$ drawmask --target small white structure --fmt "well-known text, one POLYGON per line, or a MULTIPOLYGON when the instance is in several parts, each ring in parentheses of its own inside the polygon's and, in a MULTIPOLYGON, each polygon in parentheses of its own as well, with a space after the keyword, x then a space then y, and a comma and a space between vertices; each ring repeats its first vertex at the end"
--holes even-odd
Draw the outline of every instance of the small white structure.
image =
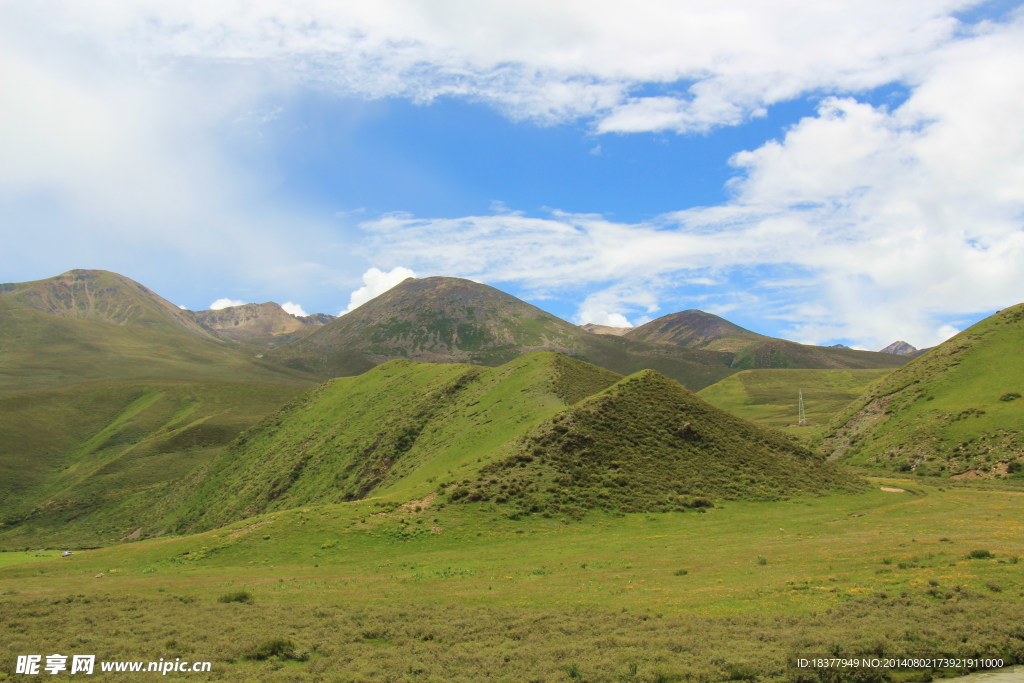
POLYGON ((61 557, 68 557, 74 554, 72 551, 64 551, 61 553, 61 557))

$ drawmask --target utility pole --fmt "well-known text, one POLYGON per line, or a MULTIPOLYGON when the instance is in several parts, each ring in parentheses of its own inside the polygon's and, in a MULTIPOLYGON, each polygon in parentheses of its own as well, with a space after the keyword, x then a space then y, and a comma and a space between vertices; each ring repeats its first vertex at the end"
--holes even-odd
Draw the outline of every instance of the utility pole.
POLYGON ((797 426, 806 426, 806 419, 804 403, 802 392, 802 388, 799 392, 798 407, 798 417, 797 426))

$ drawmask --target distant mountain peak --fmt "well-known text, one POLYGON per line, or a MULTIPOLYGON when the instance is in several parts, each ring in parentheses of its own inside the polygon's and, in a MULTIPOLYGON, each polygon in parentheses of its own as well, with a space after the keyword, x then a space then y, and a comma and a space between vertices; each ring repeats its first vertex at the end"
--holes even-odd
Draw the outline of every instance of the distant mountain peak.
POLYGON ((217 336, 237 341, 267 345, 272 345, 295 338, 297 334, 322 326, 334 318, 325 314, 315 314, 308 316, 296 316, 287 312, 278 304, 273 301, 263 303, 250 303, 213 310, 198 311, 193 314, 198 323, 217 336))
POLYGON ((8 295, 21 303, 44 313, 65 318, 94 320, 121 325, 169 325, 182 327, 203 336, 210 334, 195 322, 188 311, 183 310, 132 279, 110 271, 91 269, 74 269, 54 277, 35 281, 0 285, 0 294, 8 295))
POLYGON ((667 343, 690 348, 707 348, 714 342, 728 338, 741 338, 748 343, 767 339, 767 337, 754 333, 716 315, 696 309, 690 309, 666 315, 632 329, 627 333, 630 339, 659 343, 667 343))
POLYGON ((882 353, 909 356, 914 354, 919 350, 907 342, 900 340, 892 343, 879 351, 882 353))

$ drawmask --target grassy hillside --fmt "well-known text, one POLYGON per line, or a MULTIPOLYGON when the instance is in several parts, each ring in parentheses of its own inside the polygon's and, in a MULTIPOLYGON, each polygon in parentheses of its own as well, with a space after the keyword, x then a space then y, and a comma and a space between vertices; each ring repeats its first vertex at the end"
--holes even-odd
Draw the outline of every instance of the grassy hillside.
POLYGON ((631 376, 565 410, 530 432, 509 456, 482 468, 477 478, 452 484, 448 489, 451 500, 507 502, 513 517, 533 512, 562 513, 577 517, 594 508, 629 512, 678 510, 707 507, 727 499, 772 499, 833 489, 858 490, 862 484, 775 430, 764 429, 719 410, 671 380, 648 369, 631 376))
MULTIPOLYGON (((1017 493, 931 486, 897 480, 876 482, 873 491, 775 502, 732 502, 701 513, 594 515, 584 525, 536 516, 519 520, 497 517, 484 506, 430 504, 392 508, 371 500, 273 513, 196 536, 154 540, 79 553, 66 560, 19 555, 22 564, 0 568, 0 671, 13 672, 15 654, 93 652, 99 659, 213 661, 208 680, 424 680, 763 681, 826 680, 824 671, 794 669, 798 655, 889 657, 917 656, 980 657, 1024 660, 1024 634, 1020 632, 1024 499, 1017 493), (905 493, 880 491, 879 486, 907 489, 905 493)), ((927 680, 925 671, 860 671, 860 680, 927 680)))
POLYGON ((0 393, 62 387, 75 382, 103 380, 178 379, 221 382, 309 383, 309 375, 270 364, 232 348, 211 336, 185 312, 130 279, 103 271, 75 270, 51 279, 15 284, 0 284, 0 393))
MULTIPOLYGON (((244 429, 292 398, 303 387, 294 385, 243 384, 155 381, 81 383, 66 388, 0 396, 0 547, 33 547, 52 543, 95 544, 114 542, 157 518, 164 498, 192 469, 213 459, 244 429)), ((164 530, 147 524, 147 535, 164 530)))
POLYGON ((1019 361, 1024 342, 1024 303, 1004 310, 984 320, 908 364, 875 385, 837 418, 823 438, 823 446, 832 456, 856 464, 917 473, 969 477, 1000 476, 1021 477, 1024 464, 1024 366, 1019 361))
POLYGON ((182 528, 207 528, 267 511, 319 503, 331 503, 400 491, 407 498, 426 495, 437 488, 437 479, 478 471, 481 465, 506 450, 511 442, 554 412, 617 381, 617 374, 553 353, 532 353, 495 368, 453 364, 430 364, 394 360, 357 377, 335 379, 303 397, 242 436, 210 469, 205 479, 197 483, 176 513, 182 528))
POLYGON ((306 395, 246 433, 194 485, 174 514, 179 529, 203 529, 270 511, 372 497, 417 500, 433 496, 441 488, 452 501, 508 503, 500 512, 513 516, 537 512, 582 516, 587 510, 672 510, 710 506, 712 499, 773 498, 838 488, 855 489, 859 484, 779 433, 758 428, 711 406, 669 378, 648 370, 626 378, 558 354, 537 352, 498 367, 392 361, 355 378, 338 378, 306 395))
POLYGON ((310 375, 264 362, 213 337, 186 312, 126 277, 104 271, 76 270, 47 280, 0 285, 0 546, 32 545, 57 540, 88 544, 111 542, 135 531, 138 519, 151 518, 170 483, 216 455, 241 431, 313 383, 310 375))
POLYGON ((861 370, 768 369, 742 371, 698 392, 701 398, 721 409, 755 423, 780 429, 805 440, 820 433, 832 418, 863 393, 871 383, 887 375, 890 370, 861 370), (804 396, 807 427, 798 428, 789 426, 797 422, 799 392, 804 396))

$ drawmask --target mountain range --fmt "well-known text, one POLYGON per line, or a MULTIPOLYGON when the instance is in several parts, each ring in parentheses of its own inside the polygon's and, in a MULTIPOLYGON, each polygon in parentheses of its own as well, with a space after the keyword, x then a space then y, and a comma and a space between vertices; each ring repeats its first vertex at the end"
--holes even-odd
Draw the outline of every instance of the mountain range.
MULTIPOLYGON (((695 391, 742 369, 781 367, 826 368, 894 368, 906 361, 896 355, 803 345, 750 332, 712 314, 691 310, 666 316, 619 335, 595 334, 487 285, 457 278, 435 277, 407 280, 344 316, 293 316, 271 301, 196 312, 182 310, 131 279, 104 271, 75 270, 43 281, 0 285, 0 320, 5 321, 0 362, 12 387, 101 378, 171 375, 208 376, 212 373, 235 377, 237 369, 258 377, 279 376, 296 380, 357 374, 386 361, 400 358, 430 362, 466 362, 487 365, 501 364, 529 351, 557 351, 626 375, 644 368, 660 371, 695 391)), ((6 377, 0 371, 0 391, 6 377)))

